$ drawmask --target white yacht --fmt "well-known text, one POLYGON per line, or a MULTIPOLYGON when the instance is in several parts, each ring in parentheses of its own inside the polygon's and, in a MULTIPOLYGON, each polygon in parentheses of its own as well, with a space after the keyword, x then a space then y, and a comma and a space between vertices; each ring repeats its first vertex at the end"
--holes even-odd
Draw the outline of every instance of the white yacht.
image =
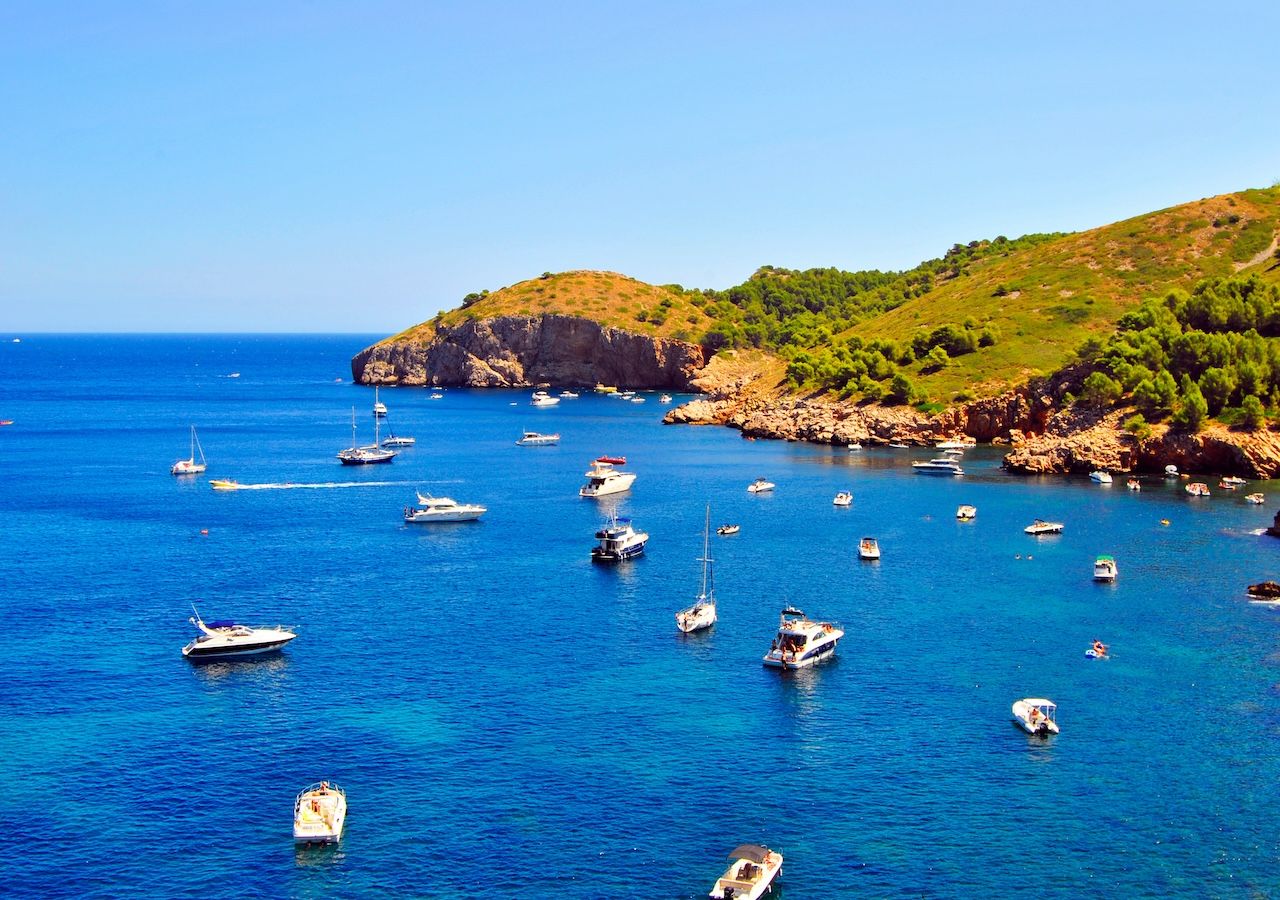
POLYGON ((375 402, 372 407, 373 415, 376 417, 385 417, 387 414, 387 406, 381 402, 378 395, 378 386, 375 385, 375 402))
POLYGON ((959 476, 965 474, 956 459, 949 457, 938 457, 925 462, 918 461, 912 463, 913 469, 919 474, 930 475, 959 476))
POLYGON ((546 434, 530 431, 525 431, 520 439, 515 442, 520 446, 548 446, 558 444, 560 437, 559 433, 546 434))
POLYGON ((619 518, 615 516, 594 535, 600 543, 591 549, 592 562, 617 562, 643 555, 649 534, 635 531, 629 518, 619 518))
POLYGON ((1049 700, 1041 698, 1025 698, 1012 703, 1012 713, 1013 721, 1029 734, 1045 736, 1059 733, 1059 728, 1056 722, 1056 704, 1049 700))
POLYGON ((963 521, 969 521, 976 518, 977 510, 975 506, 967 504, 959 506, 956 513, 956 518, 963 521))
POLYGON ((553 397, 543 390, 538 390, 533 393, 531 397, 531 405, 538 407, 546 407, 558 404, 560 401, 558 397, 553 397))
POLYGON ((965 450, 976 446, 976 442, 972 440, 960 439, 951 439, 937 442, 934 447, 939 450, 965 450))
POLYGON ((1051 522, 1039 519, 1035 519, 1033 524, 1023 529, 1025 533, 1031 535, 1037 535, 1058 534, 1062 533, 1064 527, 1063 523, 1051 522))
POLYGON ((191 447, 191 454, 189 458, 175 462, 171 468, 171 474, 178 475, 200 474, 206 471, 207 463, 202 448, 199 443, 194 425, 190 427, 191 447), (195 461, 197 453, 199 454, 199 462, 195 461))
POLYGON ((646 402, 646 398, 639 396, 633 396, 629 398, 631 403, 642 403, 646 402))
POLYGON ((770 492, 774 490, 777 485, 763 478, 758 478, 747 487, 747 491, 753 493, 759 493, 770 492))
POLYGON ((578 399, 580 395, 576 392, 569 390, 565 390, 560 393, 558 397, 565 399, 578 399))
POLYGON ((1098 470, 1090 473, 1090 478, 1093 482, 1101 484, 1109 484, 1113 483, 1113 478, 1110 473, 1102 470, 1098 470))
POLYGON ((355 411, 353 406, 352 413, 352 447, 340 451, 336 456, 343 465, 359 465, 383 463, 390 463, 397 454, 395 451, 380 447, 379 418, 375 416, 375 441, 373 445, 357 446, 356 441, 356 434, 355 411))
POLYGON ((783 854, 758 844, 745 844, 734 849, 728 856, 732 862, 723 876, 718 879, 708 895, 711 900, 756 900, 772 890, 772 884, 782 870, 783 854))
POLYGON ((307 844, 316 843, 334 843, 340 840, 345 823, 347 808, 345 791, 334 782, 322 781, 310 785, 297 795, 295 802, 293 834, 295 842, 307 844))
POLYGON ((1109 555, 1099 555, 1095 560, 1093 572, 1093 577, 1095 581, 1114 582, 1118 574, 1118 567, 1114 558, 1109 555))
POLYGON ((624 492, 630 489, 636 477, 635 473, 619 471, 613 468, 613 464, 595 460, 584 476, 588 479, 579 492, 580 497, 592 498, 624 492))
POLYGON ((808 667, 834 655, 837 643, 844 635, 844 631, 833 623, 809 620, 801 610, 789 607, 781 612, 778 634, 772 643, 770 652, 763 657, 764 666, 791 670, 808 667))
POLYGON ((850 451, 859 451, 863 449, 862 445, 858 442, 854 442, 847 445, 847 449, 850 451))
POLYGON ((1220 486, 1234 489, 1246 485, 1248 480, 1238 476, 1224 476, 1220 482, 1220 486))
POLYGON ((418 506, 405 508, 404 513, 404 522, 416 524, 439 522, 457 522, 474 521, 487 511, 486 507, 478 505, 459 504, 451 498, 426 496, 417 493, 418 506))
POLYGON ((721 536, 728 536, 740 533, 741 526, 738 524, 725 523, 717 527, 716 533, 721 536))
POLYGON ((858 552, 859 558, 865 560, 879 560, 881 557, 881 552, 877 540, 872 537, 864 537, 860 539, 858 552))
POLYGON ((399 436, 392 433, 387 438, 380 441, 382 447, 397 447, 412 446, 416 445, 416 439, 411 436, 399 436))
POLYGON ((1178 466, 1170 464, 1165 466, 1164 473, 1166 477, 1179 477, 1178 466))
POLYGON ((676 613, 675 619, 680 632, 690 633, 711 627, 717 621, 717 613, 712 565, 713 561, 709 554, 709 506, 708 504, 704 529, 704 550, 701 559, 702 565, 702 586, 701 591, 692 605, 676 613))
POLYGON ((255 628, 237 623, 231 620, 222 620, 205 623, 197 614, 189 619, 202 633, 182 648, 182 655, 191 660, 202 660, 255 655, 277 651, 297 636, 294 632, 281 626, 273 628, 255 628))
POLYGON ((851 507, 853 500, 853 496, 851 492, 847 491, 839 491, 835 496, 833 500, 833 505, 837 507, 851 507))

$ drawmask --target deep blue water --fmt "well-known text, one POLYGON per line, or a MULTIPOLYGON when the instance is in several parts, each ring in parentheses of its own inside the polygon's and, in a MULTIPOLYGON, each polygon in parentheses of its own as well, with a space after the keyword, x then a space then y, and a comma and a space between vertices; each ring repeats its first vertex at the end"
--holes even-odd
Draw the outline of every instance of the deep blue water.
POLYGON ((1262 508, 1224 491, 1194 502, 1175 484, 1148 479, 1139 495, 1077 479, 1007 477, 993 449, 968 453, 964 479, 916 477, 907 464, 924 451, 863 451, 744 440, 730 429, 661 427, 657 400, 635 405, 589 394, 550 410, 531 409, 526 392, 383 390, 393 429, 419 439, 389 467, 341 468, 333 454, 349 444, 352 405, 367 441, 372 390, 349 384, 349 358, 374 337, 32 336, 0 348, 0 464, 0 818, 5 824, 3 893, 37 896, 361 896, 704 897, 734 844, 759 840, 785 853, 782 897, 1046 895, 1256 897, 1278 892, 1280 755, 1279 611, 1244 602, 1246 583, 1279 575, 1280 541, 1256 535, 1274 513, 1280 483, 1262 508), (653 536, 646 557, 619 568, 592 566, 588 553, 605 505, 576 497, 587 461, 602 453, 625 453, 639 480, 617 507, 653 536), (193 600, 207 617, 299 626, 299 639, 273 659, 193 667, 180 656, 193 600), (759 665, 785 603, 846 626, 836 661, 789 677, 759 665), (349 792, 348 830, 339 848, 295 851, 290 834, 293 794, 317 778, 337 779, 349 792), (671 616, 696 594, 705 503, 715 522, 741 522, 741 535, 713 540, 721 621, 709 635, 680 637, 671 616), (369 486, 212 492, 205 478, 174 479, 167 467, 188 450, 188 424, 197 425, 214 476, 250 483, 378 482, 369 486), (416 488, 491 507, 479 524, 406 528, 399 516, 416 488), (1010 725, 1010 702, 1034 694, 1057 700, 1063 734, 1045 743, 1010 725), (1122 572, 1114 587, 1091 582, 1092 558, 1114 552, 1122 572), (1067 522, 1061 538, 1029 539, 1020 529, 1038 515, 1067 522), (522 428, 561 431, 558 448, 514 447, 522 428), (885 559, 860 565, 855 544, 863 533, 879 537, 885 559), (1113 659, 1089 662, 1082 654, 1095 635, 1112 645, 1113 659), (760 474, 778 483, 775 495, 749 496, 744 487, 760 474), (972 524, 952 517, 965 501, 979 508, 972 524), (851 510, 830 505, 842 487, 855 493, 851 510))

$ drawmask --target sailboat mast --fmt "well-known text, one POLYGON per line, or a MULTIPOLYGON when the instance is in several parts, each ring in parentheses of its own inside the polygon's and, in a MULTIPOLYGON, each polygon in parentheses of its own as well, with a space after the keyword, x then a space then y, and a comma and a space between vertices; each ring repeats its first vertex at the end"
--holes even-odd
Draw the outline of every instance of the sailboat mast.
POLYGON ((709 503, 706 507, 704 530, 704 550, 702 560, 703 564, 702 575, 702 584, 701 597, 705 599, 708 595, 708 579, 709 565, 711 562, 709 555, 709 503))

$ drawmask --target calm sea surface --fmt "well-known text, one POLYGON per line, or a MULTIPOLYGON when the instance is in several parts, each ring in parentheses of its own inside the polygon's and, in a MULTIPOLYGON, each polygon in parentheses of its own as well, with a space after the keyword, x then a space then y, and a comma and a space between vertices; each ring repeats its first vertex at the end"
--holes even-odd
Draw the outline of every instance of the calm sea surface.
POLYGON ((908 465, 927 451, 862 451, 742 440, 734 430, 661 426, 658 398, 634 405, 588 393, 551 409, 531 409, 527 392, 383 390, 392 429, 418 438, 391 466, 340 467, 354 405, 362 442, 371 439, 372 390, 350 384, 349 358, 374 337, 32 336, 0 347, 0 465, 0 821, 5 822, 3 894, 35 896, 703 897, 737 842, 762 841, 786 854, 781 896, 1104 896, 1261 897, 1280 892, 1280 611, 1244 601, 1246 583, 1280 575, 1280 541, 1258 535, 1280 502, 1280 483, 1260 508, 1225 490, 1195 502, 1177 484, 1147 479, 1140 495, 1078 479, 1007 477, 991 449, 968 453, 965 478, 921 478, 908 465), (181 657, 193 601, 206 617, 297 626, 299 636, 282 655, 195 667, 181 657), (835 662, 787 677, 759 664, 787 603, 847 628, 835 662), (320 777, 339 781, 349 792, 348 830, 338 848, 294 850, 290 827, 294 793, 320 777), (721 623, 703 636, 679 636, 672 615, 697 593, 704 506, 715 523, 740 522, 739 536, 712 539, 721 623), (603 512, 615 507, 652 536, 646 557, 618 568, 592 566, 588 553, 603 512), (400 516, 417 489, 490 507, 480 524, 404 527, 400 516), (638 477, 633 491, 611 505, 577 498, 589 459, 623 453, 638 477), (1036 694, 1057 701, 1062 734, 1046 742, 1023 735, 1008 720, 1011 701, 1036 694), (213 476, 288 487, 218 493, 201 477, 170 477, 195 423, 213 476), (1114 553, 1122 574, 1112 587, 1090 581, 1095 554, 1114 553), (1021 531, 1035 516, 1065 521, 1063 536, 1036 540, 1021 531), (563 433, 557 448, 515 447, 524 428, 563 433), (884 560, 860 565, 856 540, 878 536, 884 560), (1113 646, 1108 662, 1083 657, 1094 636, 1113 646), (778 483, 773 496, 745 492, 757 475, 778 483), (956 522, 959 503, 978 506, 976 522, 956 522), (838 489, 854 491, 851 510, 831 506, 838 489))

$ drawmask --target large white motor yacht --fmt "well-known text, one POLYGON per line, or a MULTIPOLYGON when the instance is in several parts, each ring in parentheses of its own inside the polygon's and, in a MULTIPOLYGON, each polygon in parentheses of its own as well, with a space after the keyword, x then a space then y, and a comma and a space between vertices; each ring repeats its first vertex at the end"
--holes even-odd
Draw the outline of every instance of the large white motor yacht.
POLYGON ((1114 558, 1109 555, 1099 555, 1094 564, 1093 576, 1094 580, 1106 582, 1111 582, 1115 581, 1118 575, 1118 567, 1114 558))
POLYGON ((322 781, 310 785, 297 795, 295 802, 293 831, 295 842, 307 844, 314 843, 335 843, 341 838, 347 810, 345 791, 334 782, 322 781))
POLYGON ((560 402, 560 398, 549 395, 546 391, 538 390, 533 393, 531 399, 532 405, 544 407, 556 405, 560 402))
POLYGON ((732 861, 725 874, 718 879, 708 895, 713 900, 756 900, 772 889, 772 884, 780 873, 783 862, 783 855, 764 846, 755 844, 745 844, 734 849, 727 857, 732 861))
POLYGON ((692 605, 675 613, 675 619, 679 630, 685 633, 690 633, 711 627, 716 622, 717 616, 712 559, 709 555, 709 506, 708 504, 704 526, 704 549, 701 559, 702 565, 702 589, 692 605))
POLYGON ((956 459, 949 457, 937 457, 926 462, 920 461, 912 463, 913 468, 918 474, 931 475, 956 476, 963 475, 963 470, 956 459))
POLYGON ((409 523, 456 522, 472 521, 477 519, 487 511, 486 507, 480 505, 460 504, 451 498, 426 496, 417 493, 418 506, 406 508, 404 512, 404 522, 409 523))
POLYGON ((593 498, 626 491, 630 489, 636 477, 635 473, 619 471, 613 468, 613 464, 594 460, 585 475, 587 482, 578 492, 581 497, 593 498))
POLYGON ((844 635, 844 631, 833 623, 809 620, 801 610, 789 607, 781 612, 778 634, 772 643, 770 652, 763 657, 763 665, 784 669, 796 669, 808 667, 834 655, 837 643, 844 635))
POLYGON ((558 444, 560 437, 559 433, 546 434, 530 431, 524 431, 521 439, 517 440, 516 444, 522 446, 548 446, 558 444))
POLYGON ((204 622, 198 612, 188 620, 202 633, 181 649, 183 655, 191 661, 255 655, 277 651, 297 636, 294 632, 281 626, 273 628, 255 628, 228 620, 204 622))
POLYGON ((1056 722, 1056 704, 1049 700, 1041 698, 1025 698, 1012 703, 1012 717, 1014 722, 1029 734, 1045 736, 1059 733, 1059 728, 1056 722))
POLYGON ((643 554, 649 535, 634 529, 629 518, 619 518, 615 516, 605 526, 594 534, 599 542, 597 546, 592 548, 591 555, 593 562, 618 562, 636 557, 643 554))

